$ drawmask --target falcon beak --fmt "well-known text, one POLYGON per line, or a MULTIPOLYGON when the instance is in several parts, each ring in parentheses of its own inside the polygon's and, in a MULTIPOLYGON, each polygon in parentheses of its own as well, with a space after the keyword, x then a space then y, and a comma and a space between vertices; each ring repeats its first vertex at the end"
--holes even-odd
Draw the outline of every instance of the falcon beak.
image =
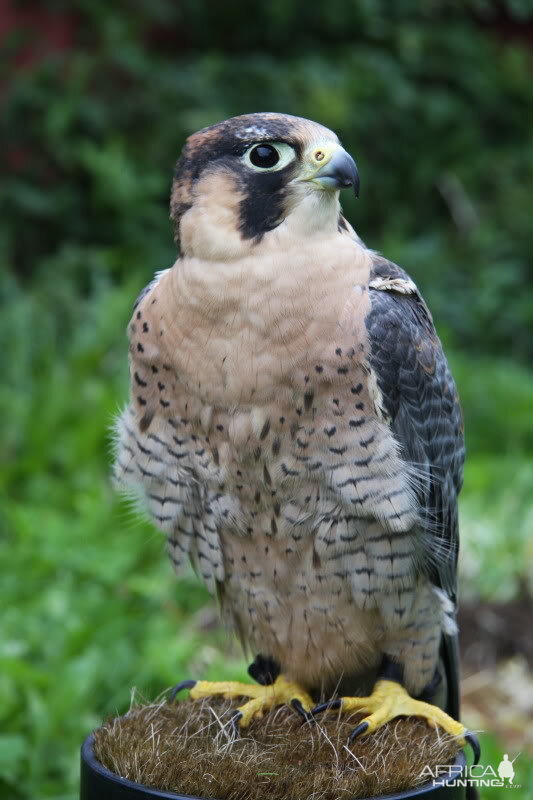
POLYGON ((339 145, 333 145, 329 144, 323 147, 315 147, 311 156, 312 164, 319 169, 311 176, 306 179, 318 185, 323 189, 330 190, 337 190, 352 186, 357 198, 359 195, 360 179, 354 159, 339 145))

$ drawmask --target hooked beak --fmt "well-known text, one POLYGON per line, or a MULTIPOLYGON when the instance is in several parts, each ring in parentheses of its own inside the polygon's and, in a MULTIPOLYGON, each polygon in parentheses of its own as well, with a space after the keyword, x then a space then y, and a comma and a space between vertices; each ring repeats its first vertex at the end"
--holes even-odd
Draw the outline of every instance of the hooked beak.
POLYGON ((355 161, 340 145, 336 145, 332 148, 328 142, 328 146, 315 148, 311 158, 314 167, 319 169, 306 179, 322 188, 330 191, 349 187, 353 187, 355 195, 359 197, 360 180, 355 161), (321 161, 325 161, 324 165, 320 166, 321 161))
POLYGON ((315 174, 313 181, 319 184, 326 189, 331 189, 336 190, 352 186, 354 188, 355 196, 359 197, 360 179, 354 159, 345 150, 341 148, 333 154, 328 163, 315 174))

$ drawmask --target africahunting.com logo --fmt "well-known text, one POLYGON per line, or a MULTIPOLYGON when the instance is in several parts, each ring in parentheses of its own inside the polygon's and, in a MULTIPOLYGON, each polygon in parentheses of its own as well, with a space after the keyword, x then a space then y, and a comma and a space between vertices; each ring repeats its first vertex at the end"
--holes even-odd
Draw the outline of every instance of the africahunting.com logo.
POLYGON ((431 780, 435 786, 463 786, 474 785, 478 787, 494 787, 521 788, 519 784, 513 783, 515 776, 514 763, 519 756, 510 761, 508 754, 504 754, 503 759, 496 769, 489 765, 476 764, 465 768, 458 764, 450 765, 438 765, 434 767, 425 766, 420 775, 427 780, 431 780))

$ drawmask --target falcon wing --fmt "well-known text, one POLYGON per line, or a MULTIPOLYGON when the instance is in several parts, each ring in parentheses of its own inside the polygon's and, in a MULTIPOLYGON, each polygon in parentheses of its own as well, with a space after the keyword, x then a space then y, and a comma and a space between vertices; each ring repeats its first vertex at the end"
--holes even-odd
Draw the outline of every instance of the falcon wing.
MULTIPOLYGON (((369 360, 383 397, 384 409, 390 418, 392 431, 400 446, 403 458, 416 475, 416 488, 421 510, 424 539, 429 544, 426 571, 432 583, 446 592, 454 604, 456 597, 456 572, 459 541, 457 499, 462 483, 464 455, 463 422, 456 388, 428 309, 410 277, 393 263, 375 256, 369 284, 372 309, 367 319, 371 355, 369 360)), ((444 662, 448 678, 450 714, 458 703, 458 673, 457 640, 455 635, 444 635, 442 645, 444 662)))

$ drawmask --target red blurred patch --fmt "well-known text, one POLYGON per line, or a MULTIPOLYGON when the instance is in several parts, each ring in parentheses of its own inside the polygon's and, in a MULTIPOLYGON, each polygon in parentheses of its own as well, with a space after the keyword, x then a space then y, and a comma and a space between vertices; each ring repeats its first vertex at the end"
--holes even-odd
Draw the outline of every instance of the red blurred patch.
POLYGON ((75 44, 79 22, 75 14, 63 11, 59 12, 54 12, 46 8, 42 3, 26 4, 22 7, 12 0, 0 0, 0 40, 4 43, 10 39, 15 40, 14 53, 12 65, 17 68, 26 68, 39 63, 50 54, 72 49, 75 44))

